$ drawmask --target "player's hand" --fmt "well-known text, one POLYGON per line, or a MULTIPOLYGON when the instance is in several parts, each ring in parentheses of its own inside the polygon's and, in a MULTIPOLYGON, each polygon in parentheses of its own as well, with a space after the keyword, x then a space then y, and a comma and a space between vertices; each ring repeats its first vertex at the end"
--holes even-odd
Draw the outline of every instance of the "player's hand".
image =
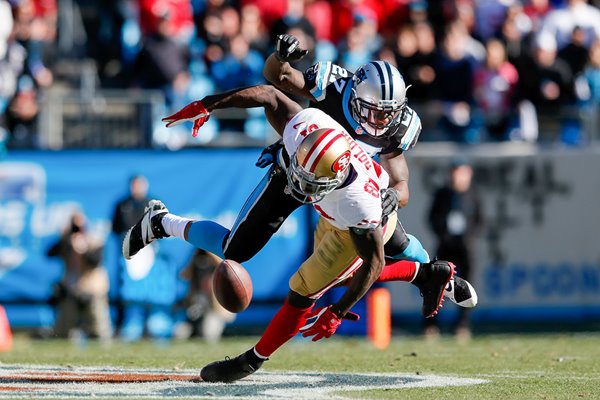
POLYGON ((280 140, 263 149, 258 159, 255 164, 257 166, 260 168, 264 168, 275 162, 277 158, 277 154, 283 146, 282 141, 280 140))
POLYGON ((300 48, 300 44, 298 39, 292 35, 286 34, 282 35, 278 35, 276 41, 275 52, 275 56, 281 61, 292 62, 297 61, 303 58, 309 51, 304 49, 304 50, 300 48))
POLYGON ((328 338, 332 336, 340 325, 343 319, 354 321, 358 321, 360 318, 358 314, 349 311, 344 317, 340 317, 331 311, 331 306, 327 307, 320 307, 312 311, 307 317, 307 319, 315 318, 314 322, 307 322, 300 330, 303 337, 308 337, 313 336, 312 341, 317 341, 323 338, 328 338))
POLYGON ((395 188, 385 188, 380 191, 382 202, 382 224, 385 225, 390 215, 395 212, 398 208, 399 204, 400 194, 395 188))
POLYGON ((199 128, 210 118, 210 113, 200 101, 194 101, 175 113, 162 119, 162 121, 167 123, 166 127, 176 126, 177 125, 187 121, 194 121, 192 132, 192 136, 196 138, 199 128))

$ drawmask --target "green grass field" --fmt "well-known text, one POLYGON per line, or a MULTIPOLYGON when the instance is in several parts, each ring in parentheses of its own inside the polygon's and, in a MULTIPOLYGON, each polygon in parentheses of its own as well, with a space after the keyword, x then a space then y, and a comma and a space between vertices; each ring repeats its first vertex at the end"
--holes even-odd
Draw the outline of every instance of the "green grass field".
MULTIPOLYGON (((395 336, 389 348, 382 350, 374 349, 367 340, 336 338, 315 343, 304 340, 294 340, 278 352, 262 367, 267 372, 306 371, 314 372, 377 373, 401 373, 415 376, 432 375, 485 379, 488 383, 455 387, 405 388, 344 392, 343 396, 352 398, 395 399, 511 399, 600 399, 600 333, 587 334, 525 335, 488 335, 476 337, 467 343, 459 343, 450 337, 433 342, 414 336, 395 336)), ((256 337, 227 338, 215 345, 209 345, 200 340, 181 342, 159 343, 148 341, 130 344, 115 342, 109 345, 89 342, 83 346, 57 340, 41 341, 16 336, 13 351, 0 354, 1 367, 6 368, 13 364, 55 365, 76 367, 81 366, 112 366, 129 368, 159 368, 167 370, 198 370, 206 363, 228 356, 234 356, 252 346, 256 337)))

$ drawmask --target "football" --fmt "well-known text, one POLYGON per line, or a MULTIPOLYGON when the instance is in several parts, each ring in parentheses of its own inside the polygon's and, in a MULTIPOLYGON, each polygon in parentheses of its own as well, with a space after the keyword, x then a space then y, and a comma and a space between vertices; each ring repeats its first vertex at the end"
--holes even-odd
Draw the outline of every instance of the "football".
POLYGON ((213 291, 218 302, 227 310, 234 313, 238 313, 246 309, 250 303, 252 296, 252 292, 253 288, 251 279, 246 269, 240 264, 233 260, 225 259, 217 266, 213 275, 213 291))

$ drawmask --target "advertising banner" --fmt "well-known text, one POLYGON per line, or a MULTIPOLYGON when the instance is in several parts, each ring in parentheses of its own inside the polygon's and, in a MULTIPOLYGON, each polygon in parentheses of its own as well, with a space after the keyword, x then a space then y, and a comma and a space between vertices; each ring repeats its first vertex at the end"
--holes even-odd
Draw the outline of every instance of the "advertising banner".
MULTIPOLYGON (((236 150, 205 149, 175 152, 147 151, 73 151, 51 152, 11 152, 6 160, 0 164, 0 302, 5 304, 44 303, 50 297, 53 286, 62 276, 62 264, 59 259, 46 257, 46 251, 58 239, 74 210, 81 210, 87 217, 89 230, 106 240, 104 263, 111 280, 111 298, 116 298, 119 287, 126 297, 169 305, 184 293, 178 273, 190 259, 194 247, 178 239, 169 238, 157 242, 155 257, 135 272, 123 275, 124 261, 121 255, 121 242, 111 232, 111 221, 116 203, 127 195, 129 178, 136 173, 146 176, 150 184, 149 197, 162 200, 173 213, 197 219, 210 219, 230 228, 248 196, 267 171, 253 166, 261 149, 244 149, 236 150), (138 285, 122 286, 128 279, 138 281, 138 285)), ((304 207, 291 216, 263 250, 245 265, 254 281, 254 300, 283 299, 288 292, 288 279, 305 257, 310 233, 308 229, 309 208, 304 207)))

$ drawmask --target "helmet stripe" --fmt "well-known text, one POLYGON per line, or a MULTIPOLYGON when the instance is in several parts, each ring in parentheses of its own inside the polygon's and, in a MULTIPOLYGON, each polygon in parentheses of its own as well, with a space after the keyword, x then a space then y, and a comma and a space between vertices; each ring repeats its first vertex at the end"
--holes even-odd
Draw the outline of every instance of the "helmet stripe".
POLYGON ((327 136, 333 129, 330 129, 320 136, 314 143, 304 159, 304 162, 300 165, 305 169, 307 169, 307 166, 316 149, 320 146, 320 144, 327 136))
MULTIPOLYGON (((317 152, 313 154, 314 156, 312 160, 307 161, 308 171, 313 174, 320 161, 330 147, 341 138, 345 138, 343 139, 346 140, 343 133, 339 133, 332 138, 330 138, 327 142, 321 143, 318 147, 317 152)), ((328 134, 334 130, 333 129, 329 131, 323 136, 328 136, 328 134)))
POLYGON ((389 78, 389 90, 390 98, 387 100, 393 100, 394 93, 393 76, 390 65, 388 62, 385 61, 383 62, 386 68, 387 73, 389 78))
POLYGON ((317 157, 310 169, 309 171, 313 173, 320 160, 324 155, 326 152, 338 139, 343 138, 344 138, 345 141, 345 137, 343 134, 339 133, 328 143, 325 146, 320 152, 317 157))
POLYGON ((387 80, 387 75, 384 74, 382 68, 380 64, 381 61, 370 62, 372 63, 370 64, 374 65, 379 75, 380 80, 381 90, 382 99, 387 99, 387 91, 388 87, 387 80))

